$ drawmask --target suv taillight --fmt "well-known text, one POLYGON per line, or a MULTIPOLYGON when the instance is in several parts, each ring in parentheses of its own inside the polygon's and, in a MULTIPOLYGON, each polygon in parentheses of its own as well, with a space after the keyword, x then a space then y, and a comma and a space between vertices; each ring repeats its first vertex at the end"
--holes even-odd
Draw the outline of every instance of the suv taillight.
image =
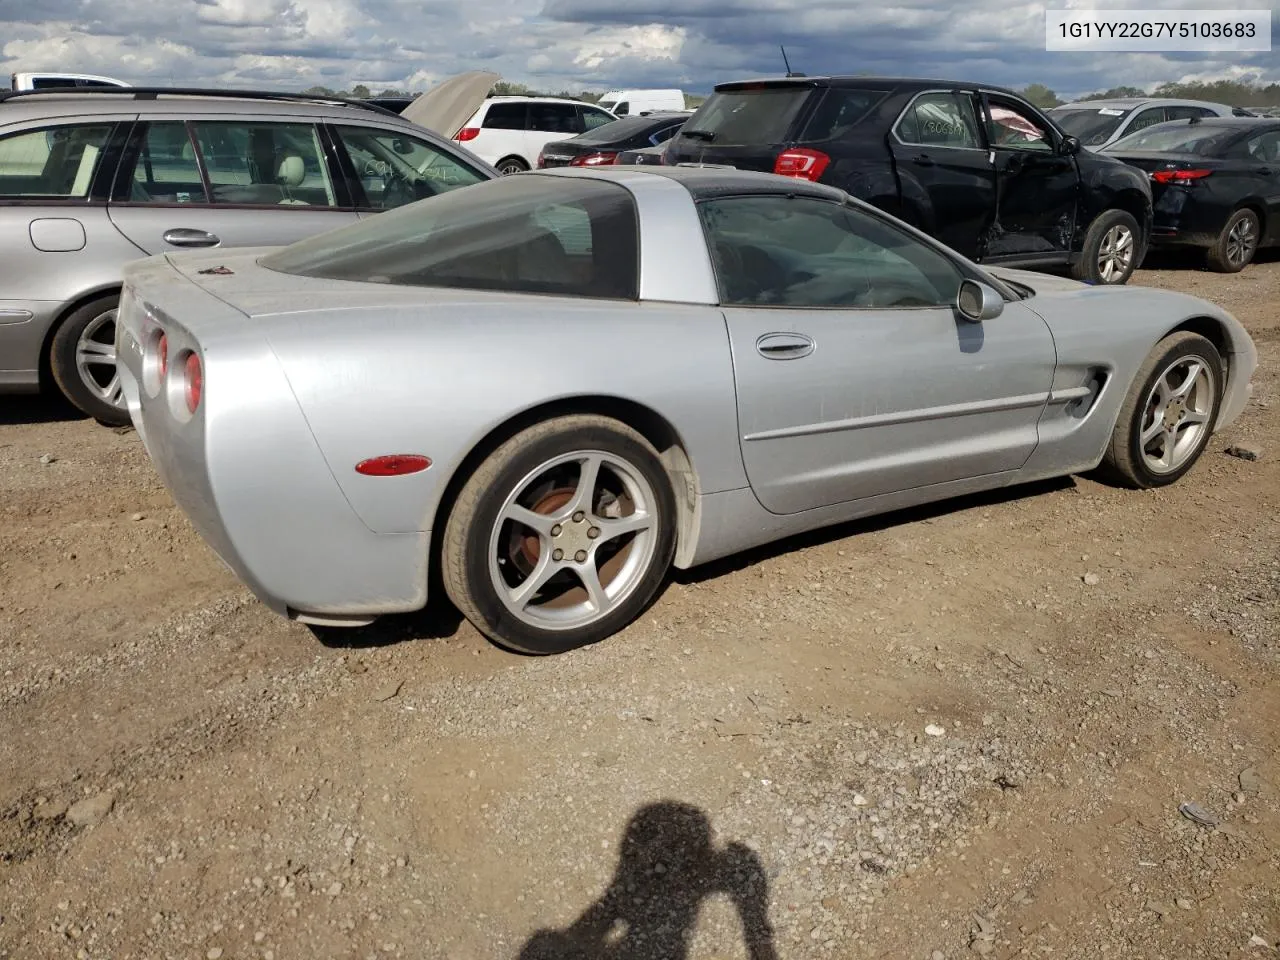
POLYGON ((186 406, 189 413, 194 414, 198 408, 202 397, 203 380, 201 363, 197 354, 193 352, 187 355, 184 366, 184 391, 186 406))
POLYGON ((804 148, 792 148, 781 153, 776 159, 774 169, 775 174, 800 178, 816 182, 830 163, 830 157, 820 151, 804 148))
POLYGON ((571 159, 569 165, 572 166, 591 166, 616 164, 617 158, 617 152, 598 152, 590 154, 576 156, 571 159))
POLYGON ((453 138, 455 141, 462 142, 469 141, 476 138, 480 132, 480 128, 470 127, 464 127, 457 132, 453 138))

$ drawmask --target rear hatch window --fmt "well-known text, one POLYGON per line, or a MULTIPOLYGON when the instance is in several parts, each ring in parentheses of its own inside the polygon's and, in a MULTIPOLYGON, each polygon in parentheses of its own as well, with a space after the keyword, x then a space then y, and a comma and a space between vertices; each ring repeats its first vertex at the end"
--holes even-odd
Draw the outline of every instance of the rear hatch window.
POLYGON ((670 163, 721 163, 752 170, 772 171, 774 160, 795 129, 812 98, 821 92, 810 84, 789 83, 770 86, 762 85, 716 91, 689 119, 676 137, 672 138, 667 156, 670 163))

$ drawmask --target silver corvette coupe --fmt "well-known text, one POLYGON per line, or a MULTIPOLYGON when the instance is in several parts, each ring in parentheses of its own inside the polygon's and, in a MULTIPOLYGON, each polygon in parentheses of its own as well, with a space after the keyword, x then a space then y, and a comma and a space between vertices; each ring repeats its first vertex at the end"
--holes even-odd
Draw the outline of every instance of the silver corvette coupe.
POLYGON ((161 476, 207 542, 271 609, 309 623, 354 625, 425 606, 433 566, 453 603, 489 638, 518 651, 551 654, 601 640, 630 623, 655 597, 671 564, 684 569, 805 530, 938 499, 1100 467, 1134 488, 1169 484, 1190 470, 1213 434, 1246 406, 1257 351, 1235 318, 1203 299, 1144 287, 1091 287, 1039 274, 981 269, 922 234, 828 186, 729 169, 636 167, 532 172, 451 192, 282 248, 156 256, 128 268, 116 337, 129 412, 161 476))

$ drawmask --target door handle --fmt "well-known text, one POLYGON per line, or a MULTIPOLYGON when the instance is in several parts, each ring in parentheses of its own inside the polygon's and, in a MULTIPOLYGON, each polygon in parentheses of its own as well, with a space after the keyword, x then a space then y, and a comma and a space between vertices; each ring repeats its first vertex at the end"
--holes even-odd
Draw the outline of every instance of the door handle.
POLYGON ((186 228, 173 228, 163 233, 163 240, 170 245, 188 247, 209 247, 219 245, 220 237, 202 230, 186 228))
POLYGON ((921 154, 912 158, 912 161, 918 165, 925 166, 930 166, 934 165, 934 161, 926 154, 921 154))
POLYGON ((768 333, 759 337, 756 342, 757 352, 765 358, 775 360, 785 360, 801 358, 810 355, 816 347, 815 341, 806 335, 790 333, 768 333))
POLYGON ((1272 168, 1265 166, 1255 168, 1255 173, 1259 175, 1266 176, 1270 176, 1273 172, 1272 168))

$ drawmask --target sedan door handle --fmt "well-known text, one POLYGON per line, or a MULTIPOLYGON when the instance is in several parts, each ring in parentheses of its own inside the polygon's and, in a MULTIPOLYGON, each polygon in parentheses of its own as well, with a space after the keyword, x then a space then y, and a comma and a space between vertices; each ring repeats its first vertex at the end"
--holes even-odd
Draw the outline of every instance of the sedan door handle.
POLYGON ((912 161, 918 165, 925 166, 930 166, 934 165, 934 161, 926 154, 921 154, 912 158, 912 161))
POLYGON ((773 360, 785 360, 801 358, 810 355, 814 350, 816 345, 813 339, 803 334, 785 333, 769 333, 759 337, 756 342, 757 352, 763 357, 773 360))
POLYGON ((186 228, 173 228, 163 233, 163 240, 171 245, 187 247, 206 247, 217 246, 220 242, 220 237, 202 230, 186 228))
POLYGON ((1262 166, 1255 169, 1255 173, 1259 175, 1266 176, 1270 176, 1273 172, 1272 168, 1266 166, 1262 166))

